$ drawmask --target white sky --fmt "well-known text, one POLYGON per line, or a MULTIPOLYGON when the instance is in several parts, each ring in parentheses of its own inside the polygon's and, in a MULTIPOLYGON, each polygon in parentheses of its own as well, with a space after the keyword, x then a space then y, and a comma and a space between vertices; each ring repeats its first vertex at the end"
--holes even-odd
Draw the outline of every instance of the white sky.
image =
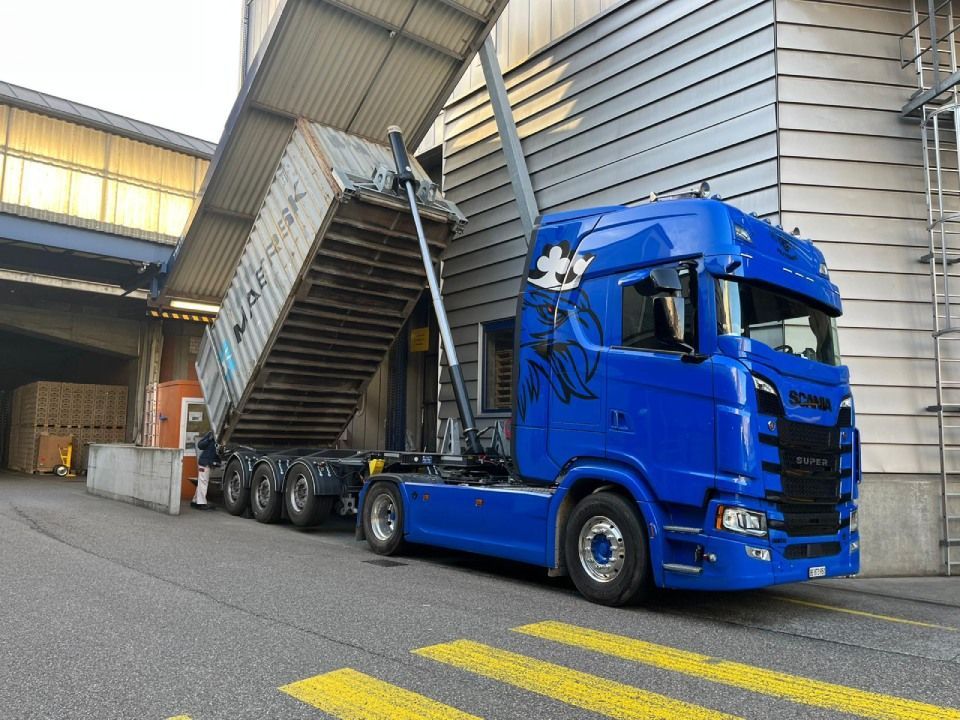
POLYGON ((27 87, 216 142, 239 89, 240 65, 240 27, 243 0, 15 0, 0 0, 0 80, 27 87))

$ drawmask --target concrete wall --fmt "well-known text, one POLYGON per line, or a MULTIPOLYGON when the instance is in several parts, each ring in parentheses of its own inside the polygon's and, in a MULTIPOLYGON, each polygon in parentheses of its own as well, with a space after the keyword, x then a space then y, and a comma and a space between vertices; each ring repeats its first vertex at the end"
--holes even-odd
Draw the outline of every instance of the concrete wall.
POLYGON ((874 475, 866 478, 861 487, 860 514, 861 540, 861 575, 866 577, 934 575, 943 573, 939 543, 942 535, 940 510, 941 494, 939 475, 874 475))
POLYGON ((91 494, 125 502, 173 515, 180 514, 181 475, 183 455, 182 450, 139 447, 131 445, 95 445, 90 445, 87 476, 87 491, 91 494))

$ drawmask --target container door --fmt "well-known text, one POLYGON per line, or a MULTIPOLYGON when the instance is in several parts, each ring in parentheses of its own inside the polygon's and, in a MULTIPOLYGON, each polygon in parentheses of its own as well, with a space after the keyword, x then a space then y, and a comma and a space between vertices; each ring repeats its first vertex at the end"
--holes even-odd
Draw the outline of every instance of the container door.
POLYGON ((680 286, 680 291, 654 290, 635 276, 624 274, 609 286, 608 330, 612 345, 607 356, 607 457, 641 469, 656 494, 662 501, 698 505, 702 504, 706 490, 714 485, 715 447, 714 399, 711 360, 690 353, 698 351, 697 279, 694 267, 666 266, 680 286))
POLYGON ((222 432, 232 401, 229 394, 230 390, 224 378, 225 369, 222 364, 222 360, 218 356, 210 330, 207 328, 198 351, 196 366, 198 380, 201 386, 211 424, 219 438, 222 432))

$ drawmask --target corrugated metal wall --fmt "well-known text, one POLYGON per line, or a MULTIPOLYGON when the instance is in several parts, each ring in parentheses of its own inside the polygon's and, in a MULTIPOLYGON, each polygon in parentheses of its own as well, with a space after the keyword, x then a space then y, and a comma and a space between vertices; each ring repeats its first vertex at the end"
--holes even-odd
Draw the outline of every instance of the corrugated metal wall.
MULTIPOLYGON (((492 36, 502 70, 506 72, 523 62, 547 45, 591 20, 604 11, 622 2, 622 0, 511 0, 496 25, 492 36)), ((458 85, 451 99, 456 100, 485 85, 479 59, 475 59, 471 66, 458 85)))
POLYGON ((209 161, 17 108, 0 105, 0 208, 5 212, 172 243, 180 236, 197 196, 209 161))
POLYGON ((840 345, 845 362, 850 366, 864 446, 864 470, 873 474, 939 473, 936 417, 924 409, 935 404, 929 273, 926 265, 918 261, 927 246, 925 197, 919 124, 902 122, 897 112, 914 90, 912 71, 899 69, 897 35, 911 26, 908 2, 874 0, 855 2, 777 0, 782 213, 785 227, 799 226, 824 252, 844 301, 840 345))
POLYGON ((243 59, 247 66, 242 69, 246 72, 256 55, 270 25, 275 11, 280 4, 281 0, 244 0, 244 7, 246 26, 245 46, 243 52, 243 59))
MULTIPOLYGON (((621 4, 504 75, 541 212, 614 203, 636 203, 653 191, 667 191, 708 179, 716 191, 746 210, 772 215, 778 209, 776 149, 774 17, 773 0, 733 0, 705 4, 696 0, 662 0, 621 4)), ((470 220, 465 234, 452 244, 443 267, 444 293, 471 396, 476 397, 479 323, 513 316, 525 246, 487 94, 482 88, 447 106, 445 114, 444 177, 447 197, 457 203, 470 220)), ((448 382, 441 389, 441 418, 456 414, 448 382)))
MULTIPOLYGON (((549 44, 618 4, 630 0, 510 0, 494 29, 492 36, 501 70, 506 73, 549 44)), ((485 83, 478 55, 461 79, 451 96, 449 103, 454 103, 474 91, 483 87, 485 83)), ((442 112, 416 152, 423 152, 442 143, 444 139, 444 117, 442 112)))

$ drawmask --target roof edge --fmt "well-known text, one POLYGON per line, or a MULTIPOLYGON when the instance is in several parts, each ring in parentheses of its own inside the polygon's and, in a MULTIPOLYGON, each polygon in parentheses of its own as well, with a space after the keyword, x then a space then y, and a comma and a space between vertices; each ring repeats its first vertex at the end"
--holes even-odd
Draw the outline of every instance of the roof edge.
POLYGON ((74 101, 0 80, 0 103, 70 122, 203 159, 211 159, 216 149, 215 143, 183 133, 74 101))

